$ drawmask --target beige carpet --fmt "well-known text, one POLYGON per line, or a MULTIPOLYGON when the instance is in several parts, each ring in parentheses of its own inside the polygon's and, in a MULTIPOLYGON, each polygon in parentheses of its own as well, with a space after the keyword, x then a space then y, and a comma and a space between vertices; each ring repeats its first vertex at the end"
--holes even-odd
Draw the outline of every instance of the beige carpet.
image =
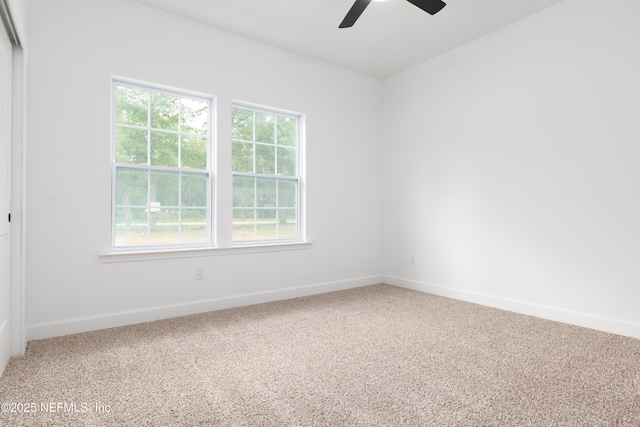
POLYGON ((198 425, 297 425, 542 426, 640 426, 640 340, 575 327, 385 285, 378 285, 352 290, 32 342, 28 345, 26 357, 12 360, 0 381, 0 402, 14 402, 13 410, 34 410, 28 413, 0 413, 0 426, 43 425, 193 426, 198 425))

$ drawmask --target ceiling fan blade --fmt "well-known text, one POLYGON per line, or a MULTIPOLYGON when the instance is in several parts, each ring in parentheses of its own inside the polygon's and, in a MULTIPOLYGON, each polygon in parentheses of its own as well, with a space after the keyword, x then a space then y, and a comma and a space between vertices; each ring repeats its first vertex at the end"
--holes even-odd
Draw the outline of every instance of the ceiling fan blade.
POLYGON ((434 15, 447 5, 442 0, 406 0, 408 1, 426 12, 432 15, 434 15))
POLYGON ((339 26, 339 28, 345 28, 353 26, 354 24, 372 0, 356 0, 355 2, 347 14, 342 22, 339 26))

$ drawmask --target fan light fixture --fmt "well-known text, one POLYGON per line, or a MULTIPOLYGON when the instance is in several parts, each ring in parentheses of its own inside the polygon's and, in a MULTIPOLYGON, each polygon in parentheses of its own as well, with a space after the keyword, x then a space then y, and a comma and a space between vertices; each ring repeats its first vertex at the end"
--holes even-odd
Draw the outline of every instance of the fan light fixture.
MULTIPOLYGON (((372 0, 361 0, 356 0, 340 25, 339 28, 347 28, 353 26, 357 20, 372 0)), ((434 15, 442 9, 447 4, 440 0, 406 0, 428 13, 434 15)), ((374 1, 386 1, 384 0, 373 0, 374 1)))

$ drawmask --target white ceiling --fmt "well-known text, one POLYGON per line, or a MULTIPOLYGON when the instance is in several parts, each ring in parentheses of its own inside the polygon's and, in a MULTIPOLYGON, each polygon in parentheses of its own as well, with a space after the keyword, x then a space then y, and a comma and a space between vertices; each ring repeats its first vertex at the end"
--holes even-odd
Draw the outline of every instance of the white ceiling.
POLYGON ((339 29, 338 26, 355 0, 133 0, 140 3, 217 28, 297 53, 379 78, 383 78, 418 64, 432 57, 482 36, 557 3, 563 0, 444 0, 448 5, 438 14, 431 16, 405 0, 373 1, 352 28, 339 29))

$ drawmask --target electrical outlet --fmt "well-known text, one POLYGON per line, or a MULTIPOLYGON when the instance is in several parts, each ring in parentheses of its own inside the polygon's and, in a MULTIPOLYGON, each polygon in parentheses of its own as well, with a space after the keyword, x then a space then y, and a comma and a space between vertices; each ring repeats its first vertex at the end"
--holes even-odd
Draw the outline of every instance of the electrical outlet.
POLYGON ((204 278, 204 267, 202 266, 197 266, 196 268, 195 279, 198 280, 203 280, 204 278))
POLYGON ((409 259, 410 264, 416 264, 416 262, 415 255, 410 255, 410 261, 409 259))

